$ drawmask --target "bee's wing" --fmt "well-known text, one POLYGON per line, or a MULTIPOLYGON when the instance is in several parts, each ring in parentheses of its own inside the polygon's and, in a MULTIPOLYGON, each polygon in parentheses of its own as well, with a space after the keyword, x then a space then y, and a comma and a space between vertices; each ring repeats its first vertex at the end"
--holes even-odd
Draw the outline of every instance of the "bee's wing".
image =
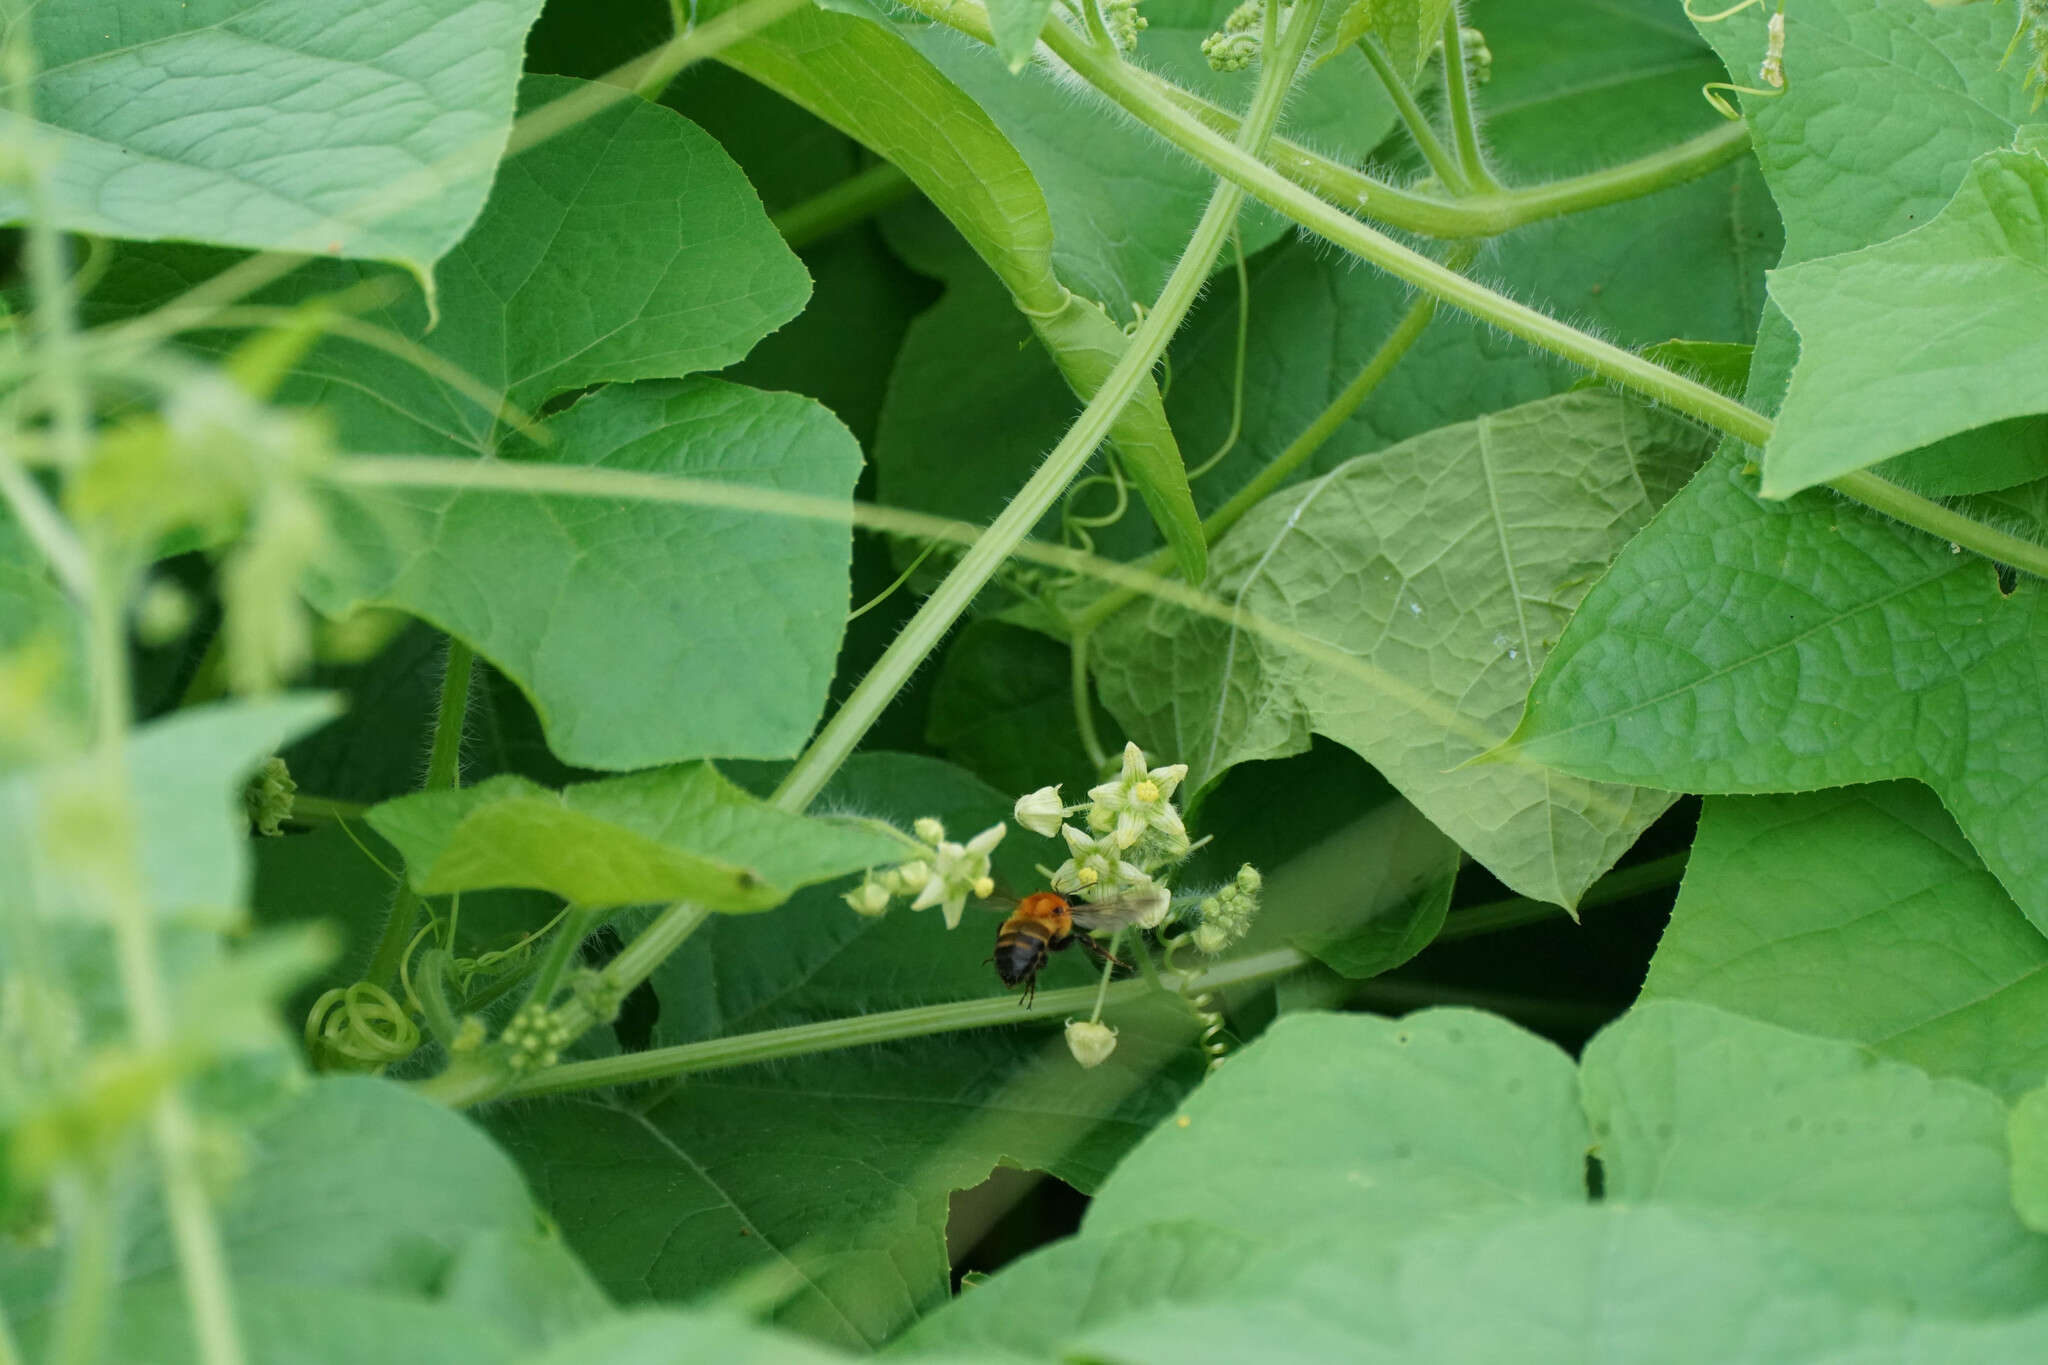
POLYGON ((1154 885, 1144 890, 1072 906, 1072 918, 1076 924, 1087 930, 1114 930, 1153 916, 1164 910, 1170 899, 1170 892, 1154 885))

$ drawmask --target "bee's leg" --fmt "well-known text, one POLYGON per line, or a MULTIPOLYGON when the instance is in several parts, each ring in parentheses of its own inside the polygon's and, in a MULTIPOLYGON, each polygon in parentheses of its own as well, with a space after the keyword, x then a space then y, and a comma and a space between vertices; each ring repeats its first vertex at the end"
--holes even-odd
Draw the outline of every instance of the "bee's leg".
POLYGON ((1077 928, 1072 932, 1071 941, 1078 942, 1098 959, 1110 965, 1127 971, 1132 970, 1131 965, 1114 956, 1088 933, 1077 928))
POLYGON ((1037 987, 1037 979, 1035 971, 1024 983, 1024 991, 1020 1001, 1020 1007, 1029 1010, 1033 1004, 1037 987))

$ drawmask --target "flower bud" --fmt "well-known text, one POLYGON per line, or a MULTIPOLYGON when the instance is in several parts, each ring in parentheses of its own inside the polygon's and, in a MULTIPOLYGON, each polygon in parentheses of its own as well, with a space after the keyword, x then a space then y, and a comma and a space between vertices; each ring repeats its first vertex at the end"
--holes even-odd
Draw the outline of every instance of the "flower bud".
POLYGON ((1055 784, 1041 788, 1018 799, 1013 812, 1016 823, 1031 832, 1047 838, 1056 837, 1063 820, 1065 810, 1059 794, 1059 786, 1055 784))
POLYGON ((877 879, 871 877, 854 890, 845 894, 843 898, 855 912, 865 916, 876 917, 885 913, 892 898, 889 890, 877 879))
POLYGON ((1114 1028, 1096 1021, 1072 1020, 1065 1025, 1066 1042, 1076 1061, 1084 1068, 1092 1069, 1108 1059, 1115 1049, 1117 1032, 1114 1028))
POLYGON ((942 822, 933 817, 921 817, 914 822, 913 830, 917 838, 927 844, 936 845, 946 837, 942 822))

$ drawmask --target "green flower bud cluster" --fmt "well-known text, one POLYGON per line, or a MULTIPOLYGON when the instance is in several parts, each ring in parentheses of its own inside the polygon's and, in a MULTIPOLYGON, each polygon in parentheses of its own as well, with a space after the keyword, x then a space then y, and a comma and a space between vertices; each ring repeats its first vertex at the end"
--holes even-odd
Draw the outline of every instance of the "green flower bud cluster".
POLYGON ((1266 0, 1245 0, 1227 18, 1223 29, 1204 38, 1200 49, 1211 68, 1219 72, 1235 72, 1247 67, 1260 50, 1266 0))
POLYGON ((500 1039, 507 1051, 509 1066, 516 1075, 552 1068, 559 1060, 560 1050, 574 1040, 574 1032, 547 1007, 534 1001, 521 1006, 507 1024, 500 1039))
POLYGON ((1000 821, 962 844, 948 839, 942 823, 933 816, 918 819, 913 826, 915 841, 924 847, 926 856, 914 858, 890 868, 869 872, 859 886, 842 897, 859 914, 874 916, 885 914, 896 896, 910 897, 912 911, 940 906, 948 929, 958 927, 968 897, 987 898, 995 892, 990 855, 1008 830, 1000 821))
POLYGON ((245 786, 243 796, 245 809, 253 829, 261 836, 280 836, 282 823, 291 817, 297 788, 282 757, 272 756, 263 763, 245 786))
POLYGON ((1482 30, 1461 25, 1458 31, 1463 60, 1470 79, 1475 84, 1485 85, 1490 79, 1492 56, 1482 30))
POLYGON ((1118 49, 1127 52, 1135 48, 1138 34, 1149 26, 1148 20, 1138 12, 1138 0, 1102 0, 1102 14, 1106 28, 1118 49))
POLYGON ((1195 903, 1194 913, 1181 915, 1182 922, 1193 924, 1190 940, 1196 949, 1206 955, 1215 956, 1243 936, 1259 909, 1263 878, 1253 866, 1246 864, 1241 866, 1233 881, 1195 903))
POLYGON ((2022 88, 2034 90, 2032 108, 2038 109, 2044 97, 2048 97, 2048 0, 2021 0, 2019 7, 2019 23, 2006 53, 2007 60, 2024 41, 2031 51, 2032 58, 2022 82, 2022 88))
POLYGON ((617 1017, 626 993, 604 972, 585 968, 578 970, 570 980, 571 997, 601 1023, 608 1023, 617 1017))

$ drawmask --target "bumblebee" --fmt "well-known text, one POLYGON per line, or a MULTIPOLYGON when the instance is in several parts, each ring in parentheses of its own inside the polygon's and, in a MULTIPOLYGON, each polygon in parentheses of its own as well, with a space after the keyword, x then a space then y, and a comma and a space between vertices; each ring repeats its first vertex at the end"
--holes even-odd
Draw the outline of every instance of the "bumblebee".
POLYGON ((1021 1004, 1028 1009, 1035 996, 1037 976, 1051 953, 1062 951, 1077 942, 1098 958, 1113 965, 1124 966, 1093 938, 1090 931, 1115 930, 1158 911, 1166 899, 1166 892, 1153 887, 1140 893, 1093 902, 1079 902, 1053 891, 1036 892, 1023 898, 997 931, 993 961, 1000 979, 1007 988, 1025 987, 1021 1004))

